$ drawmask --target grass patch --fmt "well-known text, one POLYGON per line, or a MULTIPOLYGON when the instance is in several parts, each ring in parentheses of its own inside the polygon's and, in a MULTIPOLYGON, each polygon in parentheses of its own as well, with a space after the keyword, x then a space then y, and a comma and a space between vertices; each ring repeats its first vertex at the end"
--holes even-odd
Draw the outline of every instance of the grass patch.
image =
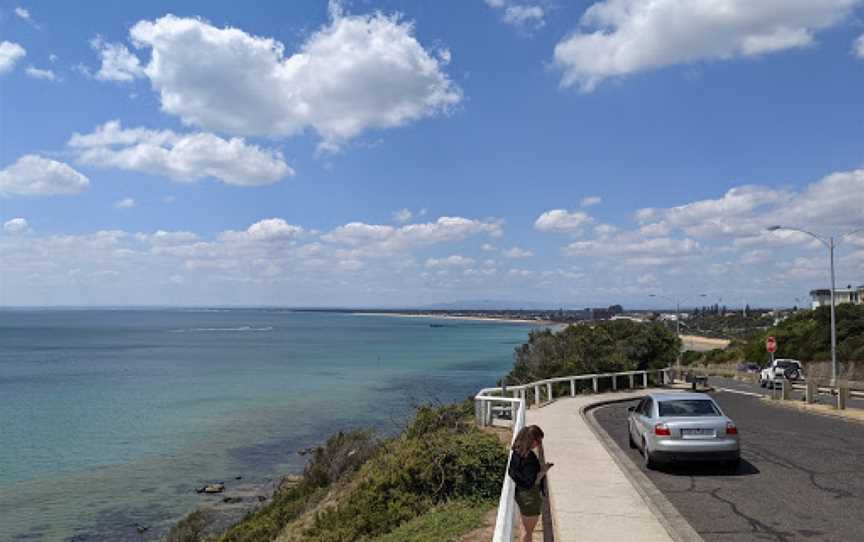
POLYGON ((483 526, 483 517, 495 505, 494 501, 478 501, 458 500, 439 505, 419 516, 402 524, 387 534, 371 539, 370 542, 450 542, 458 539, 461 535, 483 526))

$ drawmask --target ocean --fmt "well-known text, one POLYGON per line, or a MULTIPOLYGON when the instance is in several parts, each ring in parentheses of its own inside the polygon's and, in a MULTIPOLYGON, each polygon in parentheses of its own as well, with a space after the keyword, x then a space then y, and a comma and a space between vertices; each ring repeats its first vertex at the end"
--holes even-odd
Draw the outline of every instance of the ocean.
POLYGON ((384 435, 398 431, 417 404, 462 399, 495 382, 512 367, 514 347, 525 341, 532 325, 267 309, 38 310, 0 309, 0 540, 140 541, 158 539, 177 519, 210 499, 193 491, 206 482, 261 484, 302 469, 306 459, 296 452, 319 444, 335 431, 372 427, 384 435))

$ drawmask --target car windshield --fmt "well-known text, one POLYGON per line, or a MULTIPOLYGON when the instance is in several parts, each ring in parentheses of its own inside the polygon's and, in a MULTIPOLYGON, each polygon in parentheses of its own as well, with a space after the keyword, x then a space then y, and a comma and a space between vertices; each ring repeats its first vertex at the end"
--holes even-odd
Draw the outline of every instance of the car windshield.
POLYGON ((718 416, 720 413, 712 401, 695 399, 697 400, 679 400, 663 401, 659 403, 659 415, 662 417, 672 417, 670 416, 680 417, 718 416))

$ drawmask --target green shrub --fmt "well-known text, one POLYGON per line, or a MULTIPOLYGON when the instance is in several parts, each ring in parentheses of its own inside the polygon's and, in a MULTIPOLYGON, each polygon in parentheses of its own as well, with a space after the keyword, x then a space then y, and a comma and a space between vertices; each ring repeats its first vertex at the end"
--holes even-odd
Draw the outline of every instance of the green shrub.
POLYGON ((446 503, 435 507, 423 514, 404 523, 387 534, 370 540, 370 542, 448 542, 456 540, 465 533, 482 526, 484 515, 495 506, 495 501, 468 501, 460 500, 446 503))

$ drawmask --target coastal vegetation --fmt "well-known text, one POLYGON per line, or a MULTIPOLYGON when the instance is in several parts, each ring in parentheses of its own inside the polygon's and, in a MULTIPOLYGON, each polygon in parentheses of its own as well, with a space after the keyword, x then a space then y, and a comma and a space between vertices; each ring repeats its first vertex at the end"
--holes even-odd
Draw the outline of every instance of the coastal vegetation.
POLYGON ((528 342, 516 348, 514 367, 501 382, 506 385, 516 385, 559 376, 662 368, 674 364, 680 347, 680 341, 673 332, 660 323, 650 322, 640 323, 627 320, 598 321, 590 325, 572 325, 557 333, 547 329, 531 331, 528 342))
POLYGON ((203 535, 201 515, 192 514, 174 528, 167 538, 171 542, 200 542, 212 540, 222 542, 308 541, 331 542, 351 540, 447 540, 479 525, 481 516, 493 506, 499 493, 506 460, 506 449, 497 435, 476 429, 471 419, 472 403, 467 402, 453 405, 419 407, 413 420, 399 436, 380 439, 368 432, 338 433, 315 451, 299 481, 278 491, 267 505, 253 512, 220 536, 203 535))
MULTIPOLYGON (((763 364, 766 360, 765 341, 768 336, 774 336, 778 344, 777 357, 794 358, 806 363, 827 361, 831 359, 830 348, 830 307, 820 307, 814 310, 798 310, 777 324, 752 332, 744 339, 734 340, 728 349, 700 353, 688 352, 683 355, 682 363, 686 365, 694 364, 709 365, 747 361, 763 364)), ((838 360, 842 362, 864 362, 864 305, 842 304, 836 307, 837 345, 838 360)))

